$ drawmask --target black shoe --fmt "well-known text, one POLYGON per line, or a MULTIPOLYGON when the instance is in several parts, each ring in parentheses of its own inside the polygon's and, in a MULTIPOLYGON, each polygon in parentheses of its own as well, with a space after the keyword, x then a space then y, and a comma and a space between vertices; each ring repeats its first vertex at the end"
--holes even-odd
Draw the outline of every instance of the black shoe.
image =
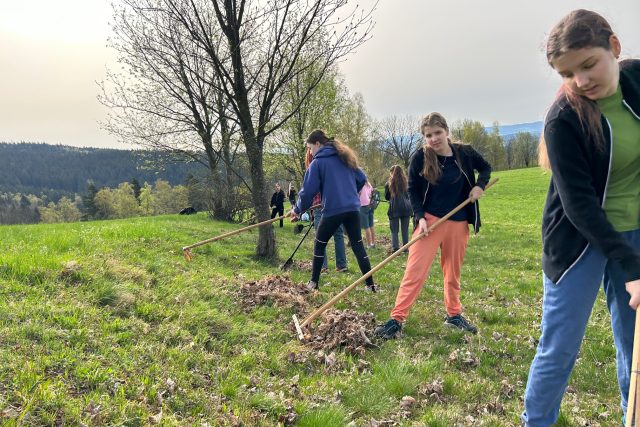
POLYGON ((394 338, 401 332, 402 328, 402 324, 394 319, 390 319, 383 325, 378 326, 374 331, 375 335, 385 340, 389 339, 394 338))
POLYGON ((317 290, 319 289, 319 285, 318 283, 311 280, 307 283, 307 285, 306 286, 309 291, 317 290))
POLYGON ((455 328, 475 334, 478 332, 477 328, 473 325, 466 319, 460 314, 451 317, 447 316, 444 325, 450 328, 455 328))
POLYGON ((348 271, 348 267, 344 266, 345 267, 338 267, 336 268, 336 272, 346 272, 348 271))
POLYGON ((367 291, 374 293, 377 293, 378 291, 378 287, 374 284, 370 285, 365 285, 366 292, 367 291))

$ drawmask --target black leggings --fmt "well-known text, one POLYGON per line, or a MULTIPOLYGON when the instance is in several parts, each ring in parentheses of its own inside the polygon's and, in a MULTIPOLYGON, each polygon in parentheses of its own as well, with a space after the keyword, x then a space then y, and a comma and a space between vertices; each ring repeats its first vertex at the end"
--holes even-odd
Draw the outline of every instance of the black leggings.
MULTIPOLYGON (((277 213, 279 217, 284 215, 284 208, 283 206, 281 207, 274 207, 272 210, 271 215, 271 219, 275 218, 277 213)), ((279 225, 281 229, 283 226, 283 219, 281 219, 279 221, 280 225, 279 225)))
MULTIPOLYGON (((318 226, 314 247, 314 255, 311 281, 318 283, 324 259, 327 242, 342 223, 351 243, 351 247, 357 260, 360 269, 363 275, 371 270, 371 265, 362 240, 360 225, 360 215, 359 211, 353 211, 339 214, 327 217, 323 215, 318 226)), ((366 278, 366 283, 369 287, 374 285, 373 277, 366 278)))

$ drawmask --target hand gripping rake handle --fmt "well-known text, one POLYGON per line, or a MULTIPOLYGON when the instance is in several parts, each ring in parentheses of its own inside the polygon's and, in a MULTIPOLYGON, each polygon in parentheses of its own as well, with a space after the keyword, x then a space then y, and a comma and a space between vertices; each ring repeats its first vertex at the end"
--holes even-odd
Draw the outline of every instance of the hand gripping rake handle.
MULTIPOLYGON (((423 232, 419 234, 369 271, 311 314, 300 323, 294 314, 293 319, 300 340, 304 339, 301 328, 307 326, 323 313, 334 305, 339 301, 358 285, 363 282, 399 255, 406 249, 425 236, 471 202, 471 198, 468 198, 448 213, 433 224, 428 230, 427 234, 423 232)), ((486 185, 485 190, 489 188, 499 180, 495 178, 486 185)))
MULTIPOLYGON (((182 248, 183 254, 187 261, 191 261, 193 256, 190 249, 200 246, 223 239, 240 233, 248 230, 267 225, 290 216, 288 212, 287 214, 277 217, 255 224, 230 232, 211 238, 204 240, 182 248)), ((311 207, 306 210, 314 209, 320 207, 320 204, 311 207)))

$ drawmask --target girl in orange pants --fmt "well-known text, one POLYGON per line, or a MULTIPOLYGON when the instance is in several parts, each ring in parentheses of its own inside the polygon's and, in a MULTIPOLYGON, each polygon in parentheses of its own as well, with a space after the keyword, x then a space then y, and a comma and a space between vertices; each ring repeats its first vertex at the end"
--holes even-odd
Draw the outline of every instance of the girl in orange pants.
MULTIPOLYGON (((441 264, 444 277, 444 302, 448 317, 453 317, 461 314, 460 291, 460 274, 469 234, 467 221, 457 221, 447 220, 436 229, 428 236, 419 240, 410 247, 405 273, 398 292, 395 305, 391 313, 391 317, 401 322, 405 321, 413 304, 418 296, 428 275, 431 266, 439 247, 441 250, 441 264)), ((427 213, 425 217, 429 226, 436 222, 439 218, 427 213)), ((415 237, 421 230, 415 229, 413 237, 415 237)))
POLYGON ((431 113, 422 120, 421 131, 425 140, 423 148, 415 153, 410 161, 408 190, 417 225, 414 236, 427 231, 430 226, 469 197, 472 202, 452 216, 431 233, 414 243, 410 248, 405 273, 400 286, 390 320, 376 329, 375 333, 385 339, 395 337, 400 330, 422 288, 438 249, 441 249, 441 261, 444 278, 444 300, 447 313, 445 326, 477 334, 477 328, 462 316, 462 308, 460 302, 460 274, 469 234, 468 225, 472 224, 476 233, 480 226, 480 219, 478 202, 490 177, 491 166, 470 146, 449 141, 449 128, 443 116, 438 113, 431 113), (475 171, 479 171, 476 183, 475 171))

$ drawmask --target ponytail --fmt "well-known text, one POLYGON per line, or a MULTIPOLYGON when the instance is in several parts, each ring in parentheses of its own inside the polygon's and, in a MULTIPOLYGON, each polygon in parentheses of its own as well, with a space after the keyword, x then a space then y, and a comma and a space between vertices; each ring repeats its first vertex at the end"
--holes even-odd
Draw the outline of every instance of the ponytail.
POLYGON ((358 169, 358 160, 356 154, 351 148, 341 141, 332 137, 327 137, 326 133, 322 130, 318 129, 313 131, 308 137, 306 143, 314 144, 317 142, 324 146, 330 145, 334 147, 338 153, 339 158, 350 168, 354 170, 358 169))

